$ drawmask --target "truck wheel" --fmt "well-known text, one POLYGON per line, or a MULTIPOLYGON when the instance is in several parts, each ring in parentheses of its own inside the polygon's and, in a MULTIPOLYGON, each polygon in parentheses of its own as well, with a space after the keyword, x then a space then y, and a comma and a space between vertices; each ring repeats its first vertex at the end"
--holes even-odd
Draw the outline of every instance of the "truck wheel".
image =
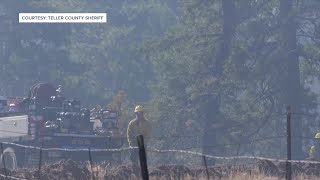
POLYGON ((17 161, 15 153, 13 149, 9 147, 10 148, 6 148, 3 152, 3 155, 2 153, 0 157, 1 163, 0 167, 4 167, 4 165, 3 160, 4 160, 6 168, 9 169, 13 170, 17 169, 17 161))

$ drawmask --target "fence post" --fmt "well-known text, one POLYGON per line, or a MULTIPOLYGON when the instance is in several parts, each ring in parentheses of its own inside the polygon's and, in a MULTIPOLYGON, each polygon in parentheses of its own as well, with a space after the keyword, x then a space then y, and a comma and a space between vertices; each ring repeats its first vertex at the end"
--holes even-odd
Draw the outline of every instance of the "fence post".
POLYGON ((207 164, 206 157, 207 156, 203 155, 203 159, 206 170, 207 179, 210 180, 209 171, 208 173, 208 168, 207 164))
POLYGON ((291 163, 291 108, 289 105, 287 108, 287 155, 286 172, 286 180, 292 180, 291 163))
POLYGON ((88 148, 89 154, 89 159, 91 170, 92 180, 95 180, 95 176, 93 171, 93 167, 92 158, 91 151, 90 147, 88 148))
POLYGON ((149 176, 147 164, 146 152, 145 151, 144 140, 142 135, 138 135, 137 138, 138 145, 139 151, 139 157, 141 170, 142 178, 144 180, 149 180, 149 176))
POLYGON ((0 143, 2 155, 2 160, 4 168, 6 180, 8 179, 8 177, 6 167, 4 156, 4 152, 3 143, 0 143))
POLYGON ((40 179, 41 174, 41 170, 42 160, 42 145, 40 148, 39 157, 40 155, 39 160, 38 174, 38 179, 40 180, 41 178, 40 179))

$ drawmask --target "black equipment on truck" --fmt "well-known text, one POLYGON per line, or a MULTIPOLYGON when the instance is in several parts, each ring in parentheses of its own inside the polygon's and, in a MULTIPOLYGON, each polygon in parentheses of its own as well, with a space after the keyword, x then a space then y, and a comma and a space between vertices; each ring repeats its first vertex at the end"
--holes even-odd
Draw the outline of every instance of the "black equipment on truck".
MULTIPOLYGON (((90 110, 81 107, 80 101, 72 99, 68 100, 61 95, 61 86, 57 89, 49 83, 40 83, 32 86, 27 97, 18 103, 20 115, 11 115, 0 117, 0 142, 10 142, 28 146, 33 146, 47 148, 80 149, 93 149, 120 148, 124 142, 124 138, 118 133, 117 120, 117 112, 105 110, 101 110, 101 118, 95 119, 90 119, 90 110), (94 124, 98 122, 102 124, 102 127, 94 128, 94 124)), ((0 158, 4 156, 6 160, 6 165, 12 169, 19 167, 28 167, 38 165, 39 151, 13 145, 3 144, 4 151, 0 158)), ((43 156, 47 159, 53 162, 65 158, 69 158, 76 161, 88 161, 88 152, 84 151, 75 153, 74 152, 60 151, 51 152, 49 151, 43 151, 43 156)), ((91 155, 98 161, 114 160, 114 156, 109 152, 95 152, 91 155)), ((0 103, 5 102, 0 99, 0 103)), ((116 160, 119 161, 118 157, 116 160)))

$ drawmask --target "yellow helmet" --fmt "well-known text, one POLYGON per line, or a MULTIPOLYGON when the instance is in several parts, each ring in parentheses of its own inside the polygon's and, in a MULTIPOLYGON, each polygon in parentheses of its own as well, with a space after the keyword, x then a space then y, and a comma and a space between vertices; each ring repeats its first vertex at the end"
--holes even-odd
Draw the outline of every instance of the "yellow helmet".
POLYGON ((311 151, 314 151, 315 150, 315 146, 313 144, 310 148, 311 151))
POLYGON ((315 136, 316 139, 320 139, 320 133, 317 133, 315 136))
POLYGON ((134 112, 143 112, 143 109, 141 105, 137 105, 135 108, 134 112))

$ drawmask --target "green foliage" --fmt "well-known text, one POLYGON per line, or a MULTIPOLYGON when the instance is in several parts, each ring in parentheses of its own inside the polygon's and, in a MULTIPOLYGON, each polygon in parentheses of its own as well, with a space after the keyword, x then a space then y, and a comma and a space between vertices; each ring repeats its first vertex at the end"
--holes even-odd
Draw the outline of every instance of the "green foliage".
MULTIPOLYGON (((192 124, 195 134, 200 126, 201 132, 205 118, 203 115, 209 113, 210 110, 201 110, 207 108, 206 101, 209 96, 216 96, 220 98, 220 113, 211 124, 219 131, 219 143, 238 142, 243 142, 263 137, 278 136, 285 135, 284 126, 285 116, 280 114, 285 113, 287 88, 286 84, 288 67, 283 58, 282 42, 279 17, 279 4, 275 1, 245 1, 236 4, 237 14, 237 25, 236 32, 233 36, 231 53, 225 63, 222 77, 216 76, 214 72, 218 70, 215 53, 219 52, 218 48, 221 36, 222 17, 220 3, 207 4, 194 1, 182 3, 182 11, 179 23, 176 27, 167 33, 165 37, 158 39, 147 45, 152 50, 151 57, 157 76, 157 85, 153 86, 153 105, 158 112, 159 126, 167 126, 166 119, 173 128, 167 130, 168 135, 176 133, 176 126, 180 128, 179 134, 190 133, 186 124, 192 124)), ((301 58, 300 65, 301 78, 300 80, 302 89, 299 93, 303 96, 301 104, 301 112, 309 113, 316 108, 315 99, 315 94, 308 89, 306 81, 312 77, 318 77, 317 61, 309 62, 301 58)), ((305 48, 306 56, 317 57, 318 48, 314 43, 298 40, 298 46, 305 48)), ((269 146, 257 144, 256 148, 261 149, 260 154, 269 155, 284 155, 275 151, 263 151, 263 147, 269 146)), ((306 122, 303 129, 308 131, 311 126, 306 122)), ((280 141, 268 141, 269 145, 273 146, 280 141)), ((302 5, 296 5, 294 11, 299 9, 302 5)), ((191 141, 187 143, 195 145, 199 143, 191 141)), ((307 117, 300 117, 302 121, 308 119, 307 117)), ((244 144, 243 151, 249 151, 244 144)), ((299 11, 306 17, 305 11, 299 11)), ((311 41, 313 32, 309 32, 311 36, 311 41)))
MULTIPOLYGON (((135 104, 143 102, 148 108, 148 116, 154 125, 154 135, 163 136, 192 135, 198 138, 172 139, 153 142, 155 146, 184 148, 193 147, 197 150, 205 148, 202 143, 203 136, 209 136, 207 131, 214 132, 217 136, 213 144, 244 143, 265 137, 285 135, 285 107, 288 102, 288 94, 294 92, 291 99, 300 96, 299 111, 316 115, 317 111, 317 99, 320 93, 312 87, 319 79, 319 65, 320 52, 319 29, 320 23, 318 19, 320 3, 314 0, 306 2, 295 1, 289 16, 296 24, 297 49, 293 51, 299 56, 298 72, 293 75, 299 79, 288 76, 290 61, 288 57, 285 28, 286 20, 280 21, 280 2, 273 0, 260 0, 228 1, 234 3, 235 10, 231 12, 232 21, 224 14, 229 11, 223 9, 223 1, 171 1, 167 0, 139 1, 118 0, 93 2, 88 0, 54 0, 42 1, 34 0, 26 2, 4 0, 0 4, 1 15, 0 54, 0 93, 6 95, 23 95, 32 84, 41 81, 46 81, 63 85, 67 96, 79 98, 88 106, 110 102, 116 103, 121 98, 116 94, 121 90, 126 94, 124 110, 123 127, 130 118, 130 113, 135 104), (108 12, 108 24, 17 24, 16 12, 108 12), (301 89, 295 91, 288 89, 288 81, 300 84, 301 89)), ((217 154, 232 155, 238 153, 254 153, 280 157, 284 155, 284 146, 281 139, 277 139, 243 146, 239 148, 231 147, 215 148, 217 154), (277 148, 268 149, 265 147, 276 147, 279 143, 280 152, 277 148)), ((318 118, 312 118, 305 116, 293 117, 303 122, 303 136, 310 136, 318 130, 316 126, 318 118)))

